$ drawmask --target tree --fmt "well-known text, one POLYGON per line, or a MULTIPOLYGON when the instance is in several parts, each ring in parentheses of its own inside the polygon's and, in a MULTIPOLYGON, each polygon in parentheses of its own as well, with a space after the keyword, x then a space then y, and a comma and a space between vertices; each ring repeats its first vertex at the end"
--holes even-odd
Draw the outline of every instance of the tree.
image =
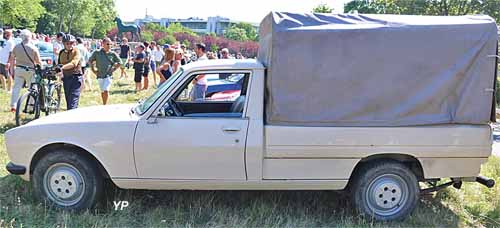
POLYGON ((164 38, 160 39, 156 42, 161 45, 166 44, 173 44, 177 42, 176 38, 172 35, 171 34, 167 34, 164 38))
POLYGON ((227 29, 224 33, 224 36, 229 39, 240 41, 244 41, 248 40, 248 37, 245 30, 234 25, 233 25, 227 29))
POLYGON ((142 40, 145 41, 151 41, 153 40, 153 36, 152 32, 151 32, 147 30, 145 31, 143 31, 141 35, 142 40))
POLYGON ((333 12, 333 8, 330 7, 326 4, 323 3, 313 8, 312 12, 315 13, 331 13, 333 12))
POLYGON ((36 26, 38 19, 44 14, 45 10, 41 3, 42 0, 4 0, 0 2, 0 20, 4 26, 7 25, 14 28, 25 28, 33 30, 36 26))
POLYGON ((257 32, 253 25, 252 25, 248 23, 241 22, 236 24, 232 24, 229 28, 225 30, 224 35, 225 37, 229 39, 241 41, 245 41, 249 40, 256 41, 258 40, 258 37, 257 32))
POLYGON ((455 15, 478 14, 480 13, 489 15, 495 18, 496 22, 500 22, 500 13, 498 9, 500 8, 500 0, 354 0, 344 5, 344 12, 373 13, 400 14, 419 15, 455 15))
POLYGON ((94 16, 95 20, 95 25, 92 29, 91 36, 92 38, 97 37, 104 37, 109 30, 116 26, 114 19, 117 15, 115 7, 115 0, 98 0, 98 2, 94 16))
POLYGON ((241 22, 235 25, 238 28, 244 29, 246 33, 247 38, 250 40, 257 41, 258 39, 257 31, 256 30, 254 26, 249 23, 241 22))
POLYGON ((115 5, 113 0, 43 0, 42 5, 46 9, 46 13, 38 20, 37 30, 36 31, 40 33, 53 34, 61 31, 82 36, 104 37, 108 31, 113 27, 113 20, 116 15, 115 5))
POLYGON ((167 28, 167 32, 170 34, 180 33, 184 33, 192 35, 196 35, 196 33, 195 33, 191 30, 190 29, 183 26, 179 23, 171 23, 167 28))

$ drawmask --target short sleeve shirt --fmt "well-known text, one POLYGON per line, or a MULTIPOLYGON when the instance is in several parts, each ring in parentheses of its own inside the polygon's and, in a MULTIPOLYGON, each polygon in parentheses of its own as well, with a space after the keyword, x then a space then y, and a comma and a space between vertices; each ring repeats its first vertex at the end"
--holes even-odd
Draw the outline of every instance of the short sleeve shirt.
POLYGON ((16 65, 31 67, 34 67, 34 61, 37 50, 38 50, 33 44, 29 43, 26 44, 20 43, 16 45, 12 51, 15 57, 16 61, 16 65), (24 49, 23 47, 24 44, 24 49))
POLYGON ((7 64, 9 57, 10 54, 13 50, 15 46, 15 44, 14 40, 10 39, 11 40, 5 40, 2 45, 2 47, 0 51, 0 63, 5 64, 7 64))
POLYGON ((120 45, 120 58, 128 58, 128 54, 130 50, 130 46, 127 44, 122 44, 124 45, 120 45))
POLYGON ((97 78, 103 78, 110 77, 112 73, 113 72, 110 72, 112 68, 116 63, 121 64, 121 61, 118 55, 114 52, 110 51, 106 53, 105 51, 101 49, 92 53, 91 57, 89 59, 89 63, 96 62, 97 72, 97 78))
MULTIPOLYGON (((137 70, 142 71, 144 67, 144 63, 140 63, 134 62, 134 69, 137 70)), ((138 53, 134 59, 137 60, 146 58, 145 57, 145 56, 144 52, 139 52, 141 53, 138 53)))

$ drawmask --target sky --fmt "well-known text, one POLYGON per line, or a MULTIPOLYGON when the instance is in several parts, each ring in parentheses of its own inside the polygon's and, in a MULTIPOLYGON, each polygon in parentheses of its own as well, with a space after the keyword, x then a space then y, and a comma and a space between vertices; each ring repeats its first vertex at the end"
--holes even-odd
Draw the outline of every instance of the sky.
POLYGON ((220 16, 228 18, 235 21, 258 23, 271 11, 281 11, 302 13, 309 12, 317 5, 324 3, 334 8, 334 12, 342 12, 344 4, 351 0, 179 0, 175 1, 171 0, 116 0, 116 5, 119 16, 122 20, 129 22, 139 18, 144 18, 147 8, 147 14, 157 18, 166 18, 183 19, 191 17, 197 17, 205 19, 211 16, 220 16))

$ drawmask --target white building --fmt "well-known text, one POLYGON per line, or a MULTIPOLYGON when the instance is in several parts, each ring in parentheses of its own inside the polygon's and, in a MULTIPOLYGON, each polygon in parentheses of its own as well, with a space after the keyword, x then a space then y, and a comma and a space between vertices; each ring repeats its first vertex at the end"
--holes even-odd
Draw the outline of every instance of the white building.
MULTIPOLYGON (((179 19, 165 18, 157 19, 147 14, 144 19, 136 19, 133 23, 139 26, 141 26, 147 23, 156 23, 162 26, 168 27, 170 23, 180 23, 181 25, 190 29, 194 32, 199 34, 203 34, 214 33, 218 35, 222 35, 227 28, 234 24, 239 23, 239 21, 233 21, 227 18, 221 17, 220 16, 210 17, 209 16, 207 20, 202 18, 192 17, 185 19, 179 19)), ((254 25, 255 28, 258 29, 258 25, 254 25)))

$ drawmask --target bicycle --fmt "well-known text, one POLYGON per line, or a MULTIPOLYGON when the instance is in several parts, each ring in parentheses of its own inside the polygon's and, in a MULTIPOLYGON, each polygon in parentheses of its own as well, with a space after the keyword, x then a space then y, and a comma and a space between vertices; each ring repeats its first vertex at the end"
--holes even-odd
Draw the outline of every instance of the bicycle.
POLYGON ((47 67, 43 70, 39 65, 35 69, 34 82, 31 83, 27 91, 18 99, 15 117, 17 127, 39 118, 41 112, 45 112, 45 115, 53 114, 59 111, 61 102, 61 83, 57 81, 56 72, 54 67, 47 67))

